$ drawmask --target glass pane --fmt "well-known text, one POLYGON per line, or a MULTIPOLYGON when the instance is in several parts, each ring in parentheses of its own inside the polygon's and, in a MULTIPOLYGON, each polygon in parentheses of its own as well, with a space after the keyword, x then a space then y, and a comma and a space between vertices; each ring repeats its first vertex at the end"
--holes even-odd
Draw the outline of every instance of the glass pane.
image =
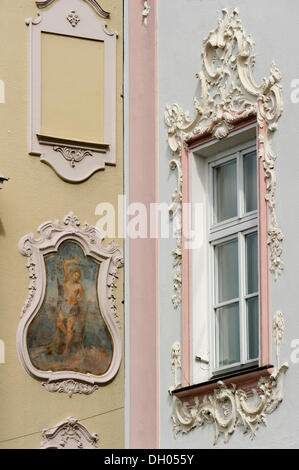
POLYGON ((247 318, 248 340, 248 360, 258 358, 259 354, 259 297, 254 297, 247 300, 247 318))
POLYGON ((235 159, 226 163, 225 163, 214 168, 214 208, 216 216, 216 223, 220 222, 224 220, 229 219, 238 215, 237 198, 237 160, 235 159))
POLYGON ((258 239, 257 232, 252 233, 246 236, 246 254, 247 276, 247 294, 257 293, 259 289, 258 286, 259 282, 258 271, 258 239))
POLYGON ((238 264, 238 242, 237 238, 216 247, 216 252, 218 268, 218 296, 217 303, 224 302, 230 300, 235 299, 239 297, 239 287, 238 264))
POLYGON ((249 212, 257 210, 257 156, 255 151, 244 155, 243 165, 244 171, 244 184, 245 206, 245 212, 249 212))
POLYGON ((240 348, 239 303, 233 304, 217 309, 216 314, 217 314, 218 334, 218 355, 219 367, 226 366, 240 361, 240 348))

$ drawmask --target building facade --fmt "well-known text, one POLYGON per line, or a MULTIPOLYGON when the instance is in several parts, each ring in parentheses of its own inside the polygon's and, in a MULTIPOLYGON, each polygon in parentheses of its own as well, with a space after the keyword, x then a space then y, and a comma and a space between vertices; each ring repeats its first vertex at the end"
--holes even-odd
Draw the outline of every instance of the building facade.
POLYGON ((297 264, 296 251, 298 162, 296 156, 298 109, 297 5, 283 7, 280 1, 165 0, 131 1, 58 0, 10 2, 2 0, 0 32, 3 46, 0 59, 1 160, 1 171, 8 179, 1 191, 1 340, 3 360, 1 364, 1 448, 75 447, 173 449, 236 448, 297 448, 297 378, 298 348, 296 310, 297 264))

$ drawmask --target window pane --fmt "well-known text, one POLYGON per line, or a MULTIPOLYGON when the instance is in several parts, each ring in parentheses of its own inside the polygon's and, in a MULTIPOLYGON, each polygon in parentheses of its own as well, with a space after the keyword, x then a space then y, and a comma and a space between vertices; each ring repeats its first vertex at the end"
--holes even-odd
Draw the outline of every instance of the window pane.
POLYGON ((216 313, 217 317, 218 333, 218 355, 219 367, 221 367, 235 363, 240 361, 240 348, 239 303, 233 304, 217 309, 216 313))
POLYGON ((218 303, 238 298, 239 296, 239 286, 238 263, 238 242, 237 238, 216 247, 216 252, 218 268, 218 296, 217 303, 218 303))
POLYGON ((225 163, 214 168, 214 208, 216 216, 216 223, 220 222, 224 220, 229 219, 238 215, 237 198, 237 160, 235 159, 226 163, 225 163))
POLYGON ((248 360, 258 358, 259 354, 259 297, 254 297, 247 300, 247 318, 248 340, 248 360))
POLYGON ((258 286, 259 282, 258 273, 258 239, 257 232, 252 233, 246 236, 246 254, 247 276, 247 294, 257 293, 259 289, 258 286))
POLYGON ((249 212, 257 210, 257 160, 256 151, 244 155, 243 165, 244 171, 244 183, 245 205, 245 212, 249 212))

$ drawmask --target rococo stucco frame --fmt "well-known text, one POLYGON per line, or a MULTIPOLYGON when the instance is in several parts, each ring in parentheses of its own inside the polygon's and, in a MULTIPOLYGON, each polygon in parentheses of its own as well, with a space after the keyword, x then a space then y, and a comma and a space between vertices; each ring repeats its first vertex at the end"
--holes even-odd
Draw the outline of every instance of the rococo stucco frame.
MULTIPOLYGON (((178 172, 177 188, 173 194, 169 213, 175 224, 177 244, 173 253, 175 270, 173 304, 176 310, 182 302, 182 261, 183 257, 182 236, 183 179, 182 160, 184 150, 188 151, 193 142, 205 137, 219 141, 225 138, 235 129, 238 124, 254 118, 257 122, 258 156, 263 166, 266 183, 266 199, 270 216, 267 231, 270 256, 269 268, 276 281, 283 268, 283 263, 281 259, 283 234, 277 222, 275 203, 276 178, 274 165, 276 157, 271 146, 272 137, 282 112, 282 99, 281 74, 273 61, 269 78, 264 78, 260 86, 256 84, 253 77, 253 71, 255 62, 254 43, 251 36, 246 36, 236 9, 230 15, 225 8, 216 28, 210 32, 204 42, 202 71, 197 75, 201 83, 201 102, 194 98, 195 117, 192 121, 187 113, 177 104, 165 108, 165 121, 168 128, 168 142, 172 157, 170 168, 178 172)), ((175 342, 171 354, 171 363, 174 374, 174 385, 168 389, 173 399, 173 429, 175 436, 179 433, 184 434, 204 425, 214 423, 216 429, 214 444, 218 441, 220 434, 224 434, 225 442, 234 433, 237 426, 242 426, 245 434, 248 430, 253 439, 261 423, 267 424, 266 416, 274 411, 283 400, 283 382, 289 364, 280 365, 280 346, 283 336, 285 324, 282 312, 277 311, 273 319, 273 334, 276 347, 276 364, 270 376, 261 376, 252 390, 246 390, 220 381, 215 385, 213 393, 199 396, 194 392, 191 400, 183 399, 179 389, 178 370, 182 368, 180 342, 175 342)))
POLYGON ((22 310, 17 335, 17 348, 20 361, 26 372, 35 379, 42 381, 45 388, 51 392, 66 392, 70 397, 75 393, 89 394, 98 389, 98 385, 111 381, 117 373, 121 363, 122 351, 119 316, 117 312, 115 290, 118 277, 118 269, 123 266, 123 254, 121 248, 111 241, 107 248, 102 247, 103 236, 97 228, 85 223, 81 229, 79 219, 71 212, 64 220, 64 226, 60 225, 58 220, 46 222, 39 227, 40 238, 35 239, 32 233, 24 236, 19 243, 19 252, 28 258, 27 267, 29 271, 30 282, 29 289, 29 296, 22 310), (97 293, 100 310, 111 335, 114 347, 112 360, 108 370, 104 374, 99 376, 69 371, 42 371, 36 368, 32 363, 29 356, 26 339, 29 326, 35 316, 39 312, 45 297, 46 283, 46 272, 44 256, 58 251, 60 245, 66 241, 76 242, 83 250, 84 254, 102 264, 97 282, 97 293))
MULTIPOLYGON (((38 14, 37 20, 30 18, 26 20, 29 30, 29 126, 28 131, 29 155, 40 156, 40 161, 49 165, 63 179, 70 182, 81 182, 87 179, 96 171, 105 169, 105 165, 116 165, 116 44, 118 33, 107 28, 107 23, 102 21, 95 15, 93 9, 100 16, 108 18, 109 14, 100 8, 95 0, 86 0, 93 10, 85 3, 80 0, 64 0, 57 3, 49 0, 45 2, 37 2, 38 8, 44 8, 53 4, 50 9, 38 14), (55 136, 41 134, 41 103, 42 99, 41 50, 42 33, 48 33, 64 36, 104 42, 104 142, 88 142, 77 136, 63 138, 55 136)), ((86 71, 86 82, 84 86, 88 87, 88 71, 86 71)), ((75 73, 71 69, 69 73, 75 73)))
POLYGON ((263 161, 264 172, 267 183, 267 192, 266 197, 270 213, 270 219, 268 227, 268 243, 270 250, 270 270, 274 275, 276 280, 283 269, 283 264, 281 259, 283 234, 278 224, 275 209, 276 178, 274 164, 276 158, 271 147, 272 136, 277 128, 277 124, 282 112, 282 88, 280 84, 281 74, 273 61, 271 68, 271 74, 268 78, 264 78, 260 86, 256 84, 253 75, 253 71, 255 62, 254 43, 250 35, 247 37, 240 20, 238 10, 235 9, 231 15, 224 8, 223 18, 219 20, 217 28, 210 32, 204 43, 202 71, 197 75, 201 83, 201 101, 194 97, 195 117, 192 121, 189 116, 189 112, 185 112, 178 104, 166 107, 165 116, 165 121, 168 128, 168 143, 173 158, 170 163, 170 169, 178 171, 178 182, 177 187, 172 197, 172 203, 169 210, 170 216, 176 223, 177 246, 174 252, 174 266, 176 270, 174 281, 174 295, 172 299, 175 309, 181 304, 182 272, 182 186, 183 182, 182 167, 182 150, 185 145, 187 149, 191 139, 210 136, 218 140, 225 139, 233 129, 235 125, 251 117, 255 117, 258 125, 259 157, 263 161))

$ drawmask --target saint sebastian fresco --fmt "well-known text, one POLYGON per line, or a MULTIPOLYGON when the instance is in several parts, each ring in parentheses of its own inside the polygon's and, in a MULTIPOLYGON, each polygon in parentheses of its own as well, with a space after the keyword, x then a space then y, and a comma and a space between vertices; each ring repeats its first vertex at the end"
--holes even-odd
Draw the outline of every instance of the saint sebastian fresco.
POLYGON ((47 281, 45 299, 40 310, 28 328, 27 344, 30 358, 34 366, 41 370, 48 371, 70 371, 103 375, 108 369, 111 363, 113 354, 113 342, 100 310, 97 294, 97 286, 100 264, 85 256, 82 249, 77 243, 68 241, 61 244, 57 253, 51 253, 45 257, 47 281))

